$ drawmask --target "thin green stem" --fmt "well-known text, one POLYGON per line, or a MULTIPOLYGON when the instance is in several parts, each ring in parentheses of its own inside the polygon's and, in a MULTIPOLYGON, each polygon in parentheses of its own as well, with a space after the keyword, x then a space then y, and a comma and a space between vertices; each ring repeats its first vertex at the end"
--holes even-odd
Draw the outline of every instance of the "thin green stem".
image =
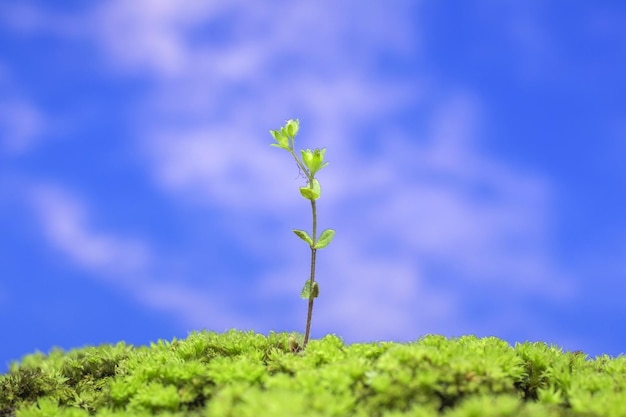
MULTIPOLYGON (((307 316, 303 346, 304 349, 309 341, 314 299, 314 291, 316 258, 316 250, 314 246, 317 242, 317 225, 316 204, 315 200, 311 200, 312 214, 312 220, 313 224, 312 231, 311 259, 311 263, 309 295, 307 316)), ((298 158, 295 152, 295 139, 292 139, 291 148, 289 151, 294 158, 299 168, 307 177, 309 187, 313 188, 314 177, 298 158)))
POLYGON ((298 158, 293 149, 289 149, 291 154, 294 158, 299 168, 306 176, 310 186, 312 189, 313 177, 302 163, 298 158))
POLYGON ((314 300, 314 291, 313 291, 315 280, 316 251, 314 246, 317 241, 317 226, 316 205, 315 200, 311 200, 312 214, 313 221, 312 234, 312 238, 313 244, 311 247, 311 261, 310 284, 309 288, 310 290, 308 305, 307 318, 305 332, 305 336, 303 344, 303 348, 305 348, 307 344, 309 339, 313 308, 314 300))

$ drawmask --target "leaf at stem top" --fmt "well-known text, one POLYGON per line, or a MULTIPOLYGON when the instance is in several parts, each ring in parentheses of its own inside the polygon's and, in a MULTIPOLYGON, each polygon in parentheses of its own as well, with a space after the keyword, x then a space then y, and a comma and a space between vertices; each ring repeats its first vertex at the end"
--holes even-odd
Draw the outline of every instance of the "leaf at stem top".
POLYGON ((285 129, 286 133, 293 139, 296 135, 299 129, 299 119, 291 119, 286 122, 285 129))
POLYGON ((311 292, 311 281, 309 278, 305 283, 305 284, 301 292, 301 298, 304 299, 308 300, 311 296, 311 294, 313 298, 317 298, 319 295, 319 286, 317 282, 313 283, 312 295, 311 292))
POLYGON ((325 248, 332 240, 335 234, 335 230, 331 229, 327 229, 322 232, 322 233, 315 245, 313 249, 318 249, 325 248))
POLYGON ((295 229, 293 229, 293 231, 296 235, 309 244, 309 246, 313 246, 313 242, 311 237, 310 236, 306 231, 295 229))
POLYGON ((270 130, 270 132, 273 137, 277 143, 274 143, 270 145, 276 147, 277 147, 290 151, 289 142, 289 137, 286 133, 283 127, 281 130, 270 130))
POLYGON ((325 148, 321 149, 316 149, 312 151, 311 149, 301 150, 302 160, 307 167, 310 171, 312 176, 313 176, 321 169, 325 167, 329 163, 324 163, 324 157, 326 150, 325 148))

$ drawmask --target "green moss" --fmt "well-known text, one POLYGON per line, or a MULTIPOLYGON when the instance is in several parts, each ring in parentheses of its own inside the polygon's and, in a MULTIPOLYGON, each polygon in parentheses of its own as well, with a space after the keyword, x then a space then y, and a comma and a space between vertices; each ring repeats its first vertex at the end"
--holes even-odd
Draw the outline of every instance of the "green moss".
POLYGON ((310 342, 304 351, 292 352, 288 345, 289 334, 283 333, 260 334, 232 330, 226 333, 194 332, 185 339, 161 340, 148 346, 133 347, 123 343, 78 349, 66 352, 56 349, 47 354, 35 353, 12 365, 8 373, 0 377, 0 416, 33 417, 54 415, 63 417, 168 416, 371 416, 375 417, 428 416, 468 417, 473 416, 620 416, 626 400, 626 356, 591 358, 579 352, 564 352, 557 347, 539 343, 525 343, 512 346, 497 338, 425 336, 411 343, 360 343, 346 345, 334 334, 310 342))

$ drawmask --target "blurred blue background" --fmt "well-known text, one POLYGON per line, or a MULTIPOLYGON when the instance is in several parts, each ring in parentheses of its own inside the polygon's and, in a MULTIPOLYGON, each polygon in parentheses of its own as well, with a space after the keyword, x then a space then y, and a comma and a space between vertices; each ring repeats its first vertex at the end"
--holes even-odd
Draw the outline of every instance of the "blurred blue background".
POLYGON ((542 1, 383 1, 224 2, 157 0, 86 2, 4 1, 0 11, 0 370, 27 353, 121 341, 137 345, 186 335, 193 330, 305 331, 306 302, 298 297, 309 270, 309 250, 290 229, 310 229, 310 207, 297 190, 305 183, 287 152, 270 147, 269 129, 277 129, 289 118, 301 119, 296 148, 326 147, 329 166, 317 174, 323 189, 318 205, 319 227, 338 231, 332 245, 318 252, 320 295, 316 302, 311 336, 335 333, 347 342, 415 339, 425 334, 496 336, 511 342, 542 341, 593 355, 619 355, 625 350, 626 230, 626 7, 623 2, 542 1))

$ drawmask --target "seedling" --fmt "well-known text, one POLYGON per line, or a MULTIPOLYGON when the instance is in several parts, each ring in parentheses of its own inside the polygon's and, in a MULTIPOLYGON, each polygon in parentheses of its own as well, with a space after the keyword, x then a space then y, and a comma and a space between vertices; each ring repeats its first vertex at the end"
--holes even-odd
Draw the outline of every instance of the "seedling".
POLYGON ((312 150, 301 150, 301 159, 295 154, 295 138, 299 129, 299 120, 290 119, 280 130, 269 130, 276 142, 270 145, 286 150, 293 156, 301 172, 306 176, 307 182, 306 186, 300 188, 300 194, 310 202, 312 210, 312 232, 311 236, 305 230, 293 229, 296 235, 309 245, 311 252, 310 277, 306 281, 301 292, 301 298, 308 300, 308 309, 304 340, 302 349, 306 348, 309 338, 314 299, 319 296, 319 286, 315 279, 316 251, 325 247, 332 241, 335 233, 334 229, 326 229, 317 238, 317 223, 316 200, 321 196, 321 187, 315 176, 318 171, 329 164, 324 162, 325 148, 312 150))

